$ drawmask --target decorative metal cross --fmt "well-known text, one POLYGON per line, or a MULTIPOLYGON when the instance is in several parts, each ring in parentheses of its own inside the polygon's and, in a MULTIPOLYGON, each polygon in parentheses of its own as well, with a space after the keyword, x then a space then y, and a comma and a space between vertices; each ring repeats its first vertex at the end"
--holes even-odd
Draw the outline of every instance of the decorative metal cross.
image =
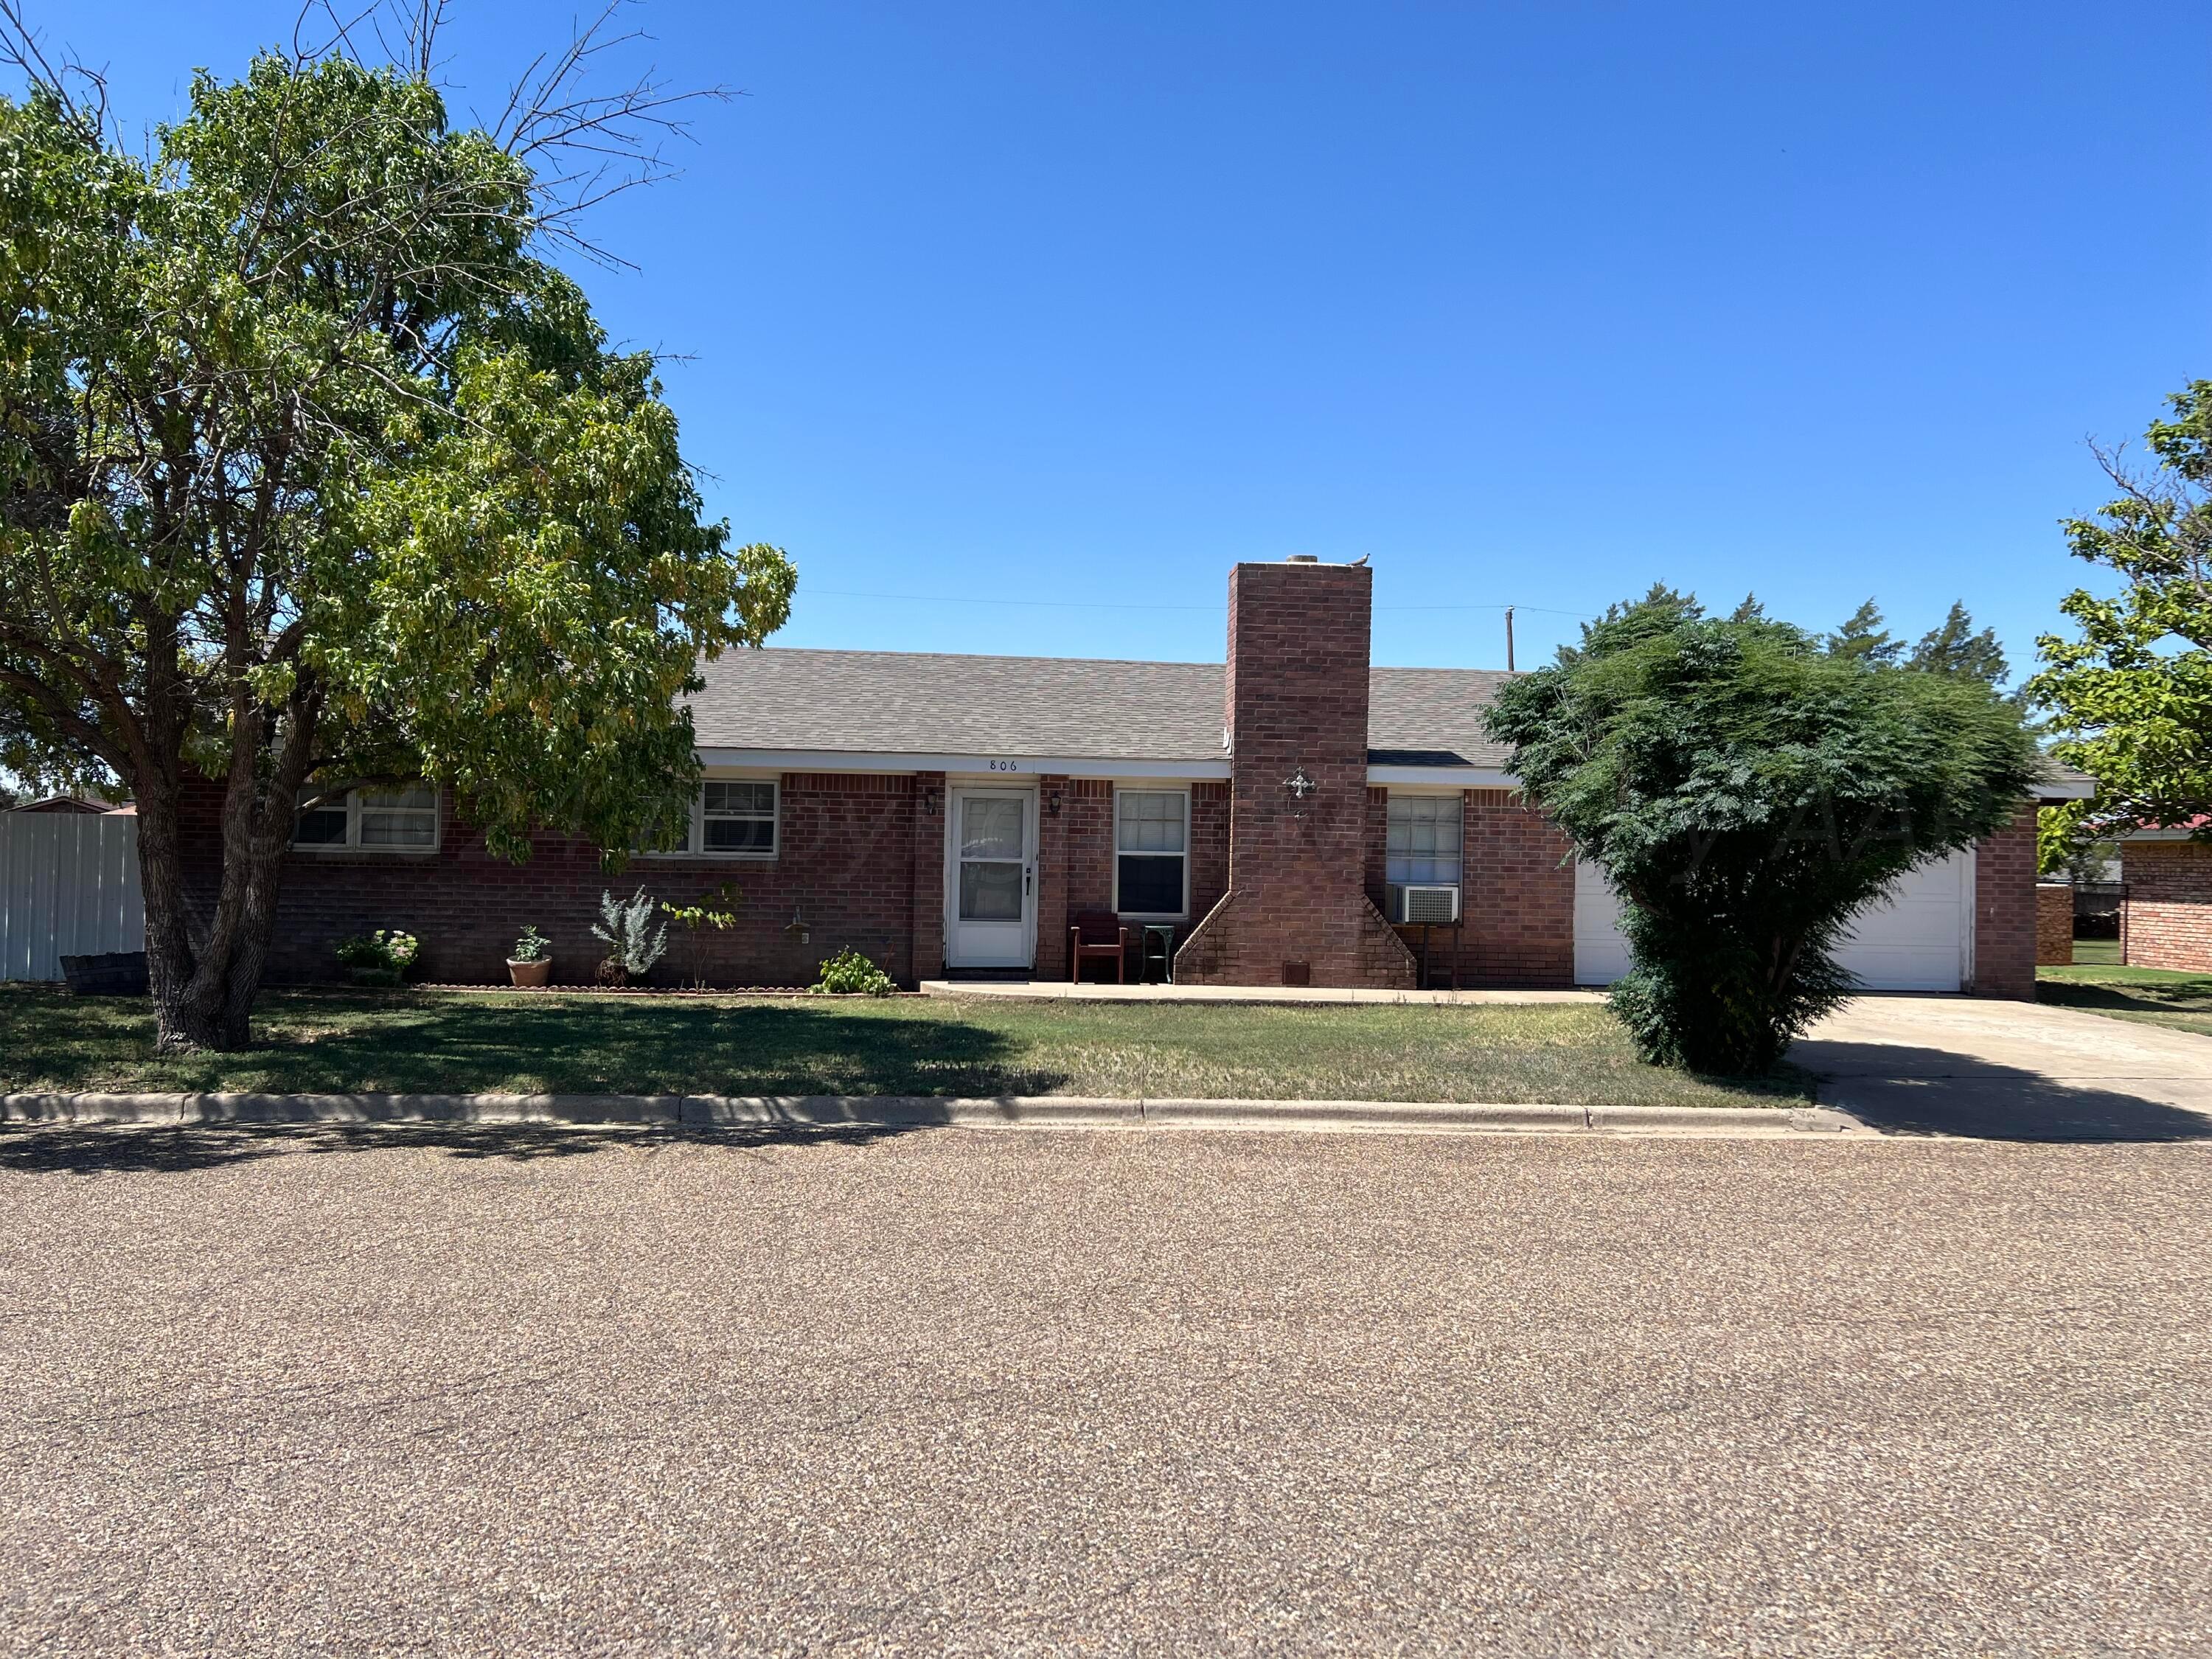
POLYGON ((1306 798, 1316 791, 1319 786, 1308 775, 1301 765, 1283 785, 1300 806, 1304 804, 1306 798))

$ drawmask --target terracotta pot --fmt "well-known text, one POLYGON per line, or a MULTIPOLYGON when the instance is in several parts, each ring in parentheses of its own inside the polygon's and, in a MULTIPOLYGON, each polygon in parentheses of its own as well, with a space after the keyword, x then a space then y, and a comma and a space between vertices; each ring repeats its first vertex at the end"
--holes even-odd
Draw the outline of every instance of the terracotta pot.
POLYGON ((549 984, 553 959, 548 955, 534 961, 524 962, 511 959, 507 961, 512 983, 517 988, 544 988, 549 984))

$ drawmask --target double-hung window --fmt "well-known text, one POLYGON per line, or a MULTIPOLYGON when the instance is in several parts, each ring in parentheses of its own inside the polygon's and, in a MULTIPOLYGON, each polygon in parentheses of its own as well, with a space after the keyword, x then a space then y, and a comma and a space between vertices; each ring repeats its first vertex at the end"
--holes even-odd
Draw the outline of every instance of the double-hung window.
POLYGON ((395 787, 363 786, 329 793, 312 788, 301 792, 302 808, 296 816, 294 846, 308 849, 347 849, 418 852, 434 850, 438 844, 437 793, 430 784, 416 784, 395 787))
POLYGON ((1462 808, 1460 796, 1393 795, 1388 800, 1386 880, 1391 886, 1459 886, 1462 880, 1462 808))
POLYGON ((1188 910, 1188 794, 1182 791, 1121 790, 1115 795, 1115 910, 1122 915, 1180 919, 1188 910))
POLYGON ((708 781, 702 788, 702 850, 710 855, 772 858, 776 853, 778 785, 775 781, 708 781))
POLYGON ((653 855, 684 855, 767 860, 775 858, 778 850, 779 785, 774 779, 753 780, 708 780, 690 801, 688 822, 667 844, 642 849, 653 855))

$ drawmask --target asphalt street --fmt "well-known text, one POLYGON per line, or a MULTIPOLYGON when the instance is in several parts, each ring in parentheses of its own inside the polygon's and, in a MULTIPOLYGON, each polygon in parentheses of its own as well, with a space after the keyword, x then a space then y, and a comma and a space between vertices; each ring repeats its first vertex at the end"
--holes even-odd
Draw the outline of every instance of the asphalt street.
POLYGON ((788 1138, 483 1127, 1 1131, 0 1650, 52 1654, 1428 1652, 1583 1655, 2206 1653, 2212 1645, 2212 1145, 1650 1139, 946 1129, 788 1138))

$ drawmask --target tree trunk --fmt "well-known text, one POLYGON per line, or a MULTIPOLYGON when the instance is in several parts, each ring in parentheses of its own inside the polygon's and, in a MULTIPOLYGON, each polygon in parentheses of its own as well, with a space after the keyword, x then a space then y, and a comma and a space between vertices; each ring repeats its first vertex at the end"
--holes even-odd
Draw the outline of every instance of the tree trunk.
POLYGON ((258 720, 240 722, 219 825, 220 875, 210 913, 197 929, 185 879, 180 776, 140 780, 139 851, 149 982, 155 1012, 157 1051, 234 1050, 250 1045, 250 1012, 258 993, 275 927, 276 899, 293 819, 292 805, 307 771, 316 712, 313 703, 295 701, 270 780, 258 781, 258 720))
POLYGON ((150 786, 143 780, 137 793, 139 859, 150 994, 155 1006, 157 1051, 167 1053, 229 1047, 222 1039, 230 1024, 220 1003, 212 1006, 200 976, 183 867, 179 788, 167 780, 150 786))

